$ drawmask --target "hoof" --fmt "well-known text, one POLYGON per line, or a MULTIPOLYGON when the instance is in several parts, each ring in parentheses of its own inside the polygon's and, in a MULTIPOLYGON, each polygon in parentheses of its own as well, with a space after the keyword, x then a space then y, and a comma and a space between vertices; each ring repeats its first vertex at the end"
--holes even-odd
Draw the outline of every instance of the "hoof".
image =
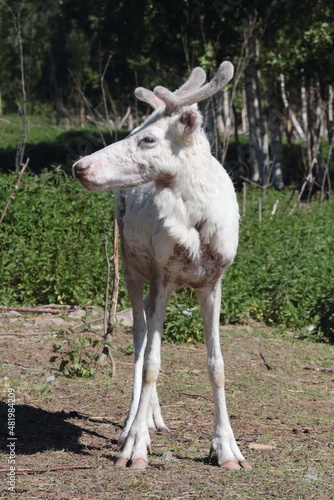
POLYGON ((252 468, 251 464, 246 460, 242 461, 244 462, 240 462, 241 467, 246 470, 248 470, 252 468))
POLYGON ((236 462, 232 460, 229 460, 225 462, 220 466, 224 469, 227 470, 237 470, 241 469, 241 467, 238 462, 236 462))
POLYGON ((141 458, 137 458, 132 461, 132 464, 130 468, 134 470, 142 470, 148 467, 148 463, 145 459, 141 458))
POLYGON ((116 462, 114 466, 117 468, 125 468, 127 464, 127 459, 123 458, 124 457, 119 457, 116 462))

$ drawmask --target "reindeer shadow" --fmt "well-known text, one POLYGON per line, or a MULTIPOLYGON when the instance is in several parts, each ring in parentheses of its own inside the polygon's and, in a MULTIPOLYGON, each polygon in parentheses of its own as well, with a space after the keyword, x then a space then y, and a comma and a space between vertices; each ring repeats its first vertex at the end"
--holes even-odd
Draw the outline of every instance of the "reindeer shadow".
MULTIPOLYGON (((69 412, 50 412, 24 404, 15 405, 15 422, 16 454, 30 455, 50 450, 55 451, 64 449, 71 452, 88 455, 87 446, 80 443, 80 437, 85 433, 97 436, 106 440, 110 444, 110 439, 106 436, 100 434, 84 427, 68 422, 70 418, 78 418, 87 420, 87 418, 75 411, 69 412)), ((4 430, 0 435, 0 451, 8 453, 8 441, 7 422, 8 406, 4 402, 0 402, 0 427, 4 430)))

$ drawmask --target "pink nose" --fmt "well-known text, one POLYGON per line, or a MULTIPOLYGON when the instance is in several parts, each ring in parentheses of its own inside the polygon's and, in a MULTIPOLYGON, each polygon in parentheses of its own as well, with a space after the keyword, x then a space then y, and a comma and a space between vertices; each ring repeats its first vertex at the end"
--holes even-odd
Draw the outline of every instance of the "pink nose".
POLYGON ((73 174, 75 177, 79 177, 83 175, 89 169, 93 169, 93 171, 96 167, 100 166, 101 162, 97 158, 91 157, 87 157, 80 160, 74 164, 72 168, 73 170, 73 174))

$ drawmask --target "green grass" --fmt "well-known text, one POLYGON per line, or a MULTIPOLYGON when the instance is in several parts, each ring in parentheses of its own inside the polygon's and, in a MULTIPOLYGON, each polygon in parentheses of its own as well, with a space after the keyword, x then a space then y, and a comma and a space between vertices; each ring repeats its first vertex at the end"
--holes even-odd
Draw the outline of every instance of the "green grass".
MULTIPOLYGON (((40 116, 29 116, 28 119, 27 138, 27 142, 33 144, 37 144, 40 142, 54 142, 58 136, 70 128, 64 123, 60 124, 56 124, 55 121, 50 118, 42 124, 40 116)), ((16 148, 22 131, 22 118, 16 114, 13 114, 2 117, 7 121, 0 122, 1 137, 0 140, 0 148, 16 148)))

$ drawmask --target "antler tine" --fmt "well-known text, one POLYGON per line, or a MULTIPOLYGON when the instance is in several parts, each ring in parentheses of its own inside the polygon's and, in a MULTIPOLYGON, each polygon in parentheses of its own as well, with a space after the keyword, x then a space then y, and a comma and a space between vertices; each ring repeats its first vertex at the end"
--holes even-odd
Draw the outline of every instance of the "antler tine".
POLYGON ((158 98, 164 102, 166 106, 165 110, 165 114, 169 115, 176 111, 180 106, 179 107, 179 102, 181 98, 176 95, 175 94, 164 87, 160 86, 156 86, 158 87, 155 87, 153 92, 158 98))
POLYGON ((208 98, 216 93, 226 85, 232 79, 234 72, 234 68, 232 64, 228 61, 224 61, 220 66, 216 74, 212 80, 201 88, 194 91, 183 98, 181 105, 191 105, 198 102, 208 98))
POLYGON ((220 66, 216 74, 212 80, 205 85, 190 92, 185 95, 181 96, 172 93, 163 87, 156 87, 154 90, 154 94, 160 99, 166 103, 166 113, 170 114, 183 106, 187 105, 189 106, 199 102, 215 94, 229 82, 233 76, 234 68, 230 62, 224 61, 220 66))
POLYGON ((174 92, 174 95, 181 95, 198 88, 202 86, 206 79, 206 74, 204 70, 200 67, 195 67, 197 68, 194 68, 189 77, 187 81, 178 89, 174 92))
POLYGON ((150 105, 153 109, 157 109, 165 106, 165 103, 151 91, 147 89, 142 87, 139 87, 135 89, 134 93, 137 99, 138 99, 150 105))
POLYGON ((191 73, 187 81, 178 89, 174 92, 172 92, 165 88, 166 87, 159 86, 154 89, 154 94, 163 101, 166 105, 165 113, 170 114, 177 110, 180 106, 179 101, 182 95, 184 99, 188 93, 197 89, 203 84, 206 79, 206 74, 204 70, 200 67, 196 67, 191 73))

